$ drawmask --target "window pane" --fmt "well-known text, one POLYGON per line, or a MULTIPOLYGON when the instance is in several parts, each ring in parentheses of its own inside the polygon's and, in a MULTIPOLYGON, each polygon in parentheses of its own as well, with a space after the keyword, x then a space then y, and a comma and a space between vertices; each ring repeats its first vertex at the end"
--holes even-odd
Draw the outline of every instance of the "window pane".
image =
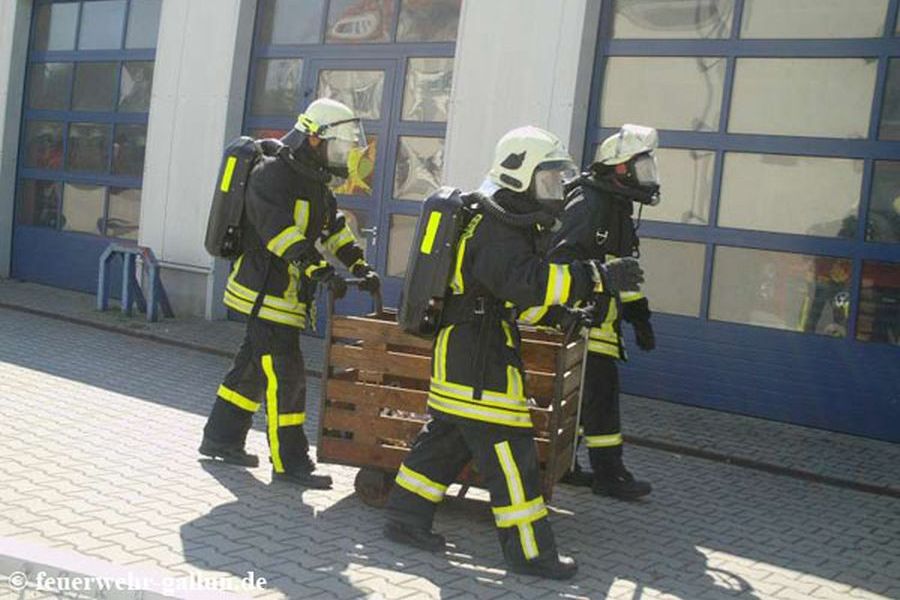
POLYGON ((126 48, 131 49, 155 48, 157 44, 158 31, 159 27, 162 0, 132 0, 129 12, 126 40, 126 48))
POLYGON ((703 244, 645 238, 640 241, 640 263, 645 272, 646 283, 641 286, 648 299, 653 311, 669 313, 694 317, 699 316, 704 268, 705 248, 703 244))
POLYGON ((109 207, 105 234, 110 237, 134 240, 138 240, 140 217, 141 189, 115 188, 109 188, 109 207))
POLYGON ((262 0, 260 14, 261 23, 260 36, 260 44, 268 45, 319 43, 322 24, 322 16, 325 6, 325 0, 262 0))
POLYGON ((63 132, 64 124, 60 122, 36 121, 30 121, 26 123, 25 140, 25 168, 58 169, 62 168, 63 146, 63 132))
POLYGON ((661 148, 656 151, 658 157, 661 185, 661 203, 654 207, 644 206, 642 218, 655 221, 696 224, 708 224, 715 157, 714 151, 661 148))
POLYGON ((33 109, 52 110, 67 110, 73 69, 73 63, 39 63, 31 66, 29 78, 28 101, 28 106, 33 109))
POLYGON ((302 71, 302 59, 263 59, 258 61, 254 81, 251 114, 265 116, 288 116, 297 117, 299 100, 302 92, 300 82, 302 71))
POLYGON ((364 196, 371 196, 377 153, 378 140, 376 136, 367 136, 368 145, 365 151, 361 152, 357 149, 353 150, 348 160, 349 166, 349 177, 345 180, 333 181, 333 193, 338 194, 364 196))
POLYGON ((404 91, 402 120, 447 122, 453 72, 453 58, 411 58, 408 60, 404 91))
POLYGON ((385 73, 380 71, 324 70, 319 73, 317 96, 330 98, 341 102, 353 109, 356 115, 365 119, 380 119, 385 73))
POLYGON ((889 0, 745 0, 741 30, 741 38, 812 38, 816 39, 882 37, 889 0))
POLYGON ((247 135, 255 139, 263 139, 270 138, 279 139, 285 135, 287 131, 283 129, 257 128, 248 130, 247 135))
POLYGON ((368 217, 366 213, 352 211, 344 208, 339 208, 345 217, 347 224, 359 243, 359 247, 363 250, 364 258, 367 254, 368 248, 368 238, 361 233, 361 228, 368 227, 368 217))
POLYGON ((461 0, 432 0, 425 2, 418 0, 403 0, 399 20, 397 42, 451 42, 456 40, 461 6, 461 0))
POLYGON ((389 246, 388 250, 387 275, 391 277, 405 277, 410 249, 415 233, 418 218, 414 216, 394 214, 390 219, 389 246))
POLYGON ((725 158, 718 224, 724 227, 832 237, 854 237, 863 172, 863 160, 759 154, 727 153, 725 158))
POLYGON ((118 111, 123 112, 149 112, 154 68, 154 62, 148 61, 146 62, 123 62, 120 87, 118 111))
POLYGON ((147 125, 117 125, 115 131, 115 140, 113 150, 113 173, 140 177, 143 173, 147 129, 147 125))
POLYGON ((900 243, 900 162, 878 161, 875 165, 866 234, 867 241, 889 242, 900 243))
POLYGON ((440 138, 414 137, 400 136, 399 141, 394 182, 394 197, 401 199, 423 201, 427 196, 441 185, 443 162, 444 140, 440 138))
POLYGON ((106 172, 108 168, 109 152, 109 142, 111 134, 111 126, 107 125, 90 123, 72 123, 69 130, 67 165, 67 170, 79 171, 106 172))
POLYGON ((678 2, 646 2, 646 0, 615 0, 615 11, 613 37, 618 38, 647 39, 684 39, 688 38, 721 39, 730 37, 734 5, 734 0, 690 0, 678 2))
POLYGON ((119 49, 122 45, 126 4, 125 0, 100 0, 96 1, 85 2, 83 6, 79 38, 78 48, 82 50, 105 49, 119 49))
POLYGON ((39 7, 36 16, 35 38, 33 49, 39 51, 55 51, 74 50, 79 6, 77 3, 65 4, 58 4, 44 5, 39 7))
POLYGON ((62 184, 58 182, 27 180, 21 182, 18 205, 16 211, 16 222, 20 225, 30 225, 58 229, 60 224, 60 204, 62 184))
POLYGON ((716 247, 709 311, 711 319, 842 337, 846 335, 846 324, 849 305, 849 287, 852 269, 851 262, 845 259, 728 247, 716 247))
POLYGON ((877 59, 753 59, 737 59, 729 128, 729 132, 780 135, 867 138, 871 109, 877 72, 877 59))
POLYGON ((857 339, 862 341, 886 343, 900 346, 900 263, 883 263, 864 261, 861 279, 859 312, 857 322, 857 339))
POLYGON ((72 110, 91 111, 110 111, 114 109, 116 101, 117 69, 118 63, 97 63, 83 62, 77 64, 75 72, 75 80, 72 105, 72 110))
POLYGON ((884 105, 880 123, 879 138, 883 140, 900 140, 900 59, 892 59, 889 63, 889 67, 884 98, 884 105))
POLYGON ((703 131, 718 131, 726 62, 724 58, 700 57, 611 57, 607 64, 601 110, 601 125, 618 128, 624 123, 648 123, 660 129, 703 131))
POLYGON ((390 42, 394 10, 394 0, 331 0, 329 9, 326 42, 333 43, 357 43, 390 42))
POLYGON ((99 235, 103 235, 104 211, 106 188, 101 186, 85 185, 66 183, 63 198, 63 214, 62 229, 66 231, 73 231, 99 235))

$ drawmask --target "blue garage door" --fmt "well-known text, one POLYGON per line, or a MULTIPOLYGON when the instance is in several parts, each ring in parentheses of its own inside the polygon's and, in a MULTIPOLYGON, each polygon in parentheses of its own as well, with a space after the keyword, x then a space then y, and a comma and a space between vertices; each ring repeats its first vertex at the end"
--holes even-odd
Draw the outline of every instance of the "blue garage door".
POLYGON ((36 1, 30 39, 23 124, 20 144, 12 270, 15 278, 86 291, 96 291, 98 257, 112 238, 135 241, 138 235, 144 154, 161 0, 89 0, 81 1, 36 1))
MULTIPOLYGON (((294 124, 297 114, 318 97, 331 97, 350 105, 362 119, 370 142, 365 154, 354 159, 351 178, 333 188, 357 238, 365 242, 367 258, 384 276, 385 304, 396 307, 421 201, 442 182, 444 140, 461 0, 261 0, 259 4, 244 130, 253 137, 279 137, 294 124)), ((368 312, 372 305, 367 297, 352 293, 338 308, 343 312, 368 312)))
POLYGON ((642 213, 640 258, 649 274, 647 288, 658 331, 659 349, 650 355, 633 351, 623 374, 623 387, 629 392, 900 442, 900 46, 897 35, 898 0, 855 2, 785 2, 781 0, 616 0, 603 3, 586 156, 592 156, 598 142, 627 122, 656 126, 660 130, 663 203, 642 213))

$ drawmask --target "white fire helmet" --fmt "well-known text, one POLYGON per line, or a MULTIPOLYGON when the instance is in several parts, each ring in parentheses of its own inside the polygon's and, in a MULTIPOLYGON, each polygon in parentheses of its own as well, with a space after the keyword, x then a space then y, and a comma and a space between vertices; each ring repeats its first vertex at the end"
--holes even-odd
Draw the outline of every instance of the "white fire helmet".
POLYGON ((533 186, 534 197, 539 200, 563 200, 563 179, 577 175, 577 168, 561 140, 554 134, 534 126, 527 126, 514 129, 506 133, 496 145, 492 167, 488 174, 488 179, 499 186, 517 192, 524 192, 533 186))
POLYGON ((311 103, 304 112, 299 116, 293 129, 301 134, 314 136, 327 141, 326 151, 328 164, 335 167, 346 167, 350 156, 354 150, 358 152, 364 151, 367 145, 366 137, 361 121, 349 107, 338 101, 326 98, 320 98, 311 103))

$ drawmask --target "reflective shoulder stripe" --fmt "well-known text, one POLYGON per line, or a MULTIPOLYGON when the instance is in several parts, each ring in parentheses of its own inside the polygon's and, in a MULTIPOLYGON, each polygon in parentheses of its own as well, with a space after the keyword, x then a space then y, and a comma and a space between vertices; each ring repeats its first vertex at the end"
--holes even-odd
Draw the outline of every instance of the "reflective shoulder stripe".
POLYGON ((226 162, 222 179, 220 186, 220 190, 226 193, 230 191, 230 189, 234 171, 236 166, 237 160, 236 156, 229 156, 226 162))
POLYGON ((293 215, 295 224, 299 229, 302 234, 306 235, 309 223, 310 207, 309 201, 298 198, 295 202, 293 215))
POLYGON ((483 217, 483 214, 477 214, 472 219, 461 236, 458 244, 455 267, 451 283, 451 290, 456 294, 463 294, 465 288, 462 270, 468 241, 474 234, 483 217))
POLYGON ((223 384, 218 387, 217 395, 224 400, 229 402, 242 409, 249 412, 256 412, 260 408, 261 403, 252 400, 229 388, 223 384))
POLYGON ((569 265, 557 264, 552 263, 548 265, 548 276, 545 297, 543 305, 547 306, 559 304, 563 304, 568 301, 571 287, 571 275, 569 265))
POLYGON ((447 486, 434 481, 402 464, 394 481, 401 487, 429 501, 435 503, 441 502, 447 489, 447 486))
POLYGON ((293 245, 305 239, 304 235, 296 225, 290 225, 283 230, 271 239, 266 246, 268 250, 277 256, 282 257, 287 250, 293 245))
POLYGON ((597 448, 618 446, 623 444, 623 438, 621 433, 616 433, 616 434, 584 436, 585 445, 589 448, 597 448))
POLYGON ((441 220, 441 213, 437 211, 433 211, 429 216, 424 237, 420 246, 420 253, 427 255, 431 254, 436 236, 441 220))

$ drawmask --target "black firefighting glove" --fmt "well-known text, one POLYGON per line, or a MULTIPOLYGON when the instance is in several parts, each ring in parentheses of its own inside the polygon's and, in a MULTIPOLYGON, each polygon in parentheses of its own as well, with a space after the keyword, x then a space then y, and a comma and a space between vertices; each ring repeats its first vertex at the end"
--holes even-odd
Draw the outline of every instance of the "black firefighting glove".
POLYGON ((655 340, 655 336, 650 320, 640 320, 632 323, 638 347, 644 351, 650 351, 654 350, 656 346, 655 340))
POLYGON ((371 266, 366 263, 359 263, 352 268, 351 272, 354 277, 362 279, 358 285, 360 290, 368 292, 373 295, 379 292, 381 283, 379 275, 371 266))
POLYGON ((655 335, 650 320, 652 314, 649 308, 649 304, 647 299, 643 297, 636 300, 622 303, 622 315, 624 320, 632 324, 635 334, 638 347, 642 350, 649 351, 655 349, 655 335))
POLYGON ((346 295, 348 286, 345 280, 335 271, 334 267, 329 264, 319 268, 311 273, 310 278, 314 281, 328 288, 336 299, 341 299, 346 295))
POLYGON ((590 327, 595 318, 595 312, 593 306, 588 307, 574 308, 565 306, 555 307, 562 309, 555 316, 556 326, 563 332, 567 334, 576 332, 584 328, 590 327))
POLYGON ((615 258, 605 263, 595 259, 587 261, 587 265, 594 283, 602 285, 601 293, 611 294, 623 291, 638 291, 640 284, 644 282, 644 273, 637 260, 631 257, 615 258))

